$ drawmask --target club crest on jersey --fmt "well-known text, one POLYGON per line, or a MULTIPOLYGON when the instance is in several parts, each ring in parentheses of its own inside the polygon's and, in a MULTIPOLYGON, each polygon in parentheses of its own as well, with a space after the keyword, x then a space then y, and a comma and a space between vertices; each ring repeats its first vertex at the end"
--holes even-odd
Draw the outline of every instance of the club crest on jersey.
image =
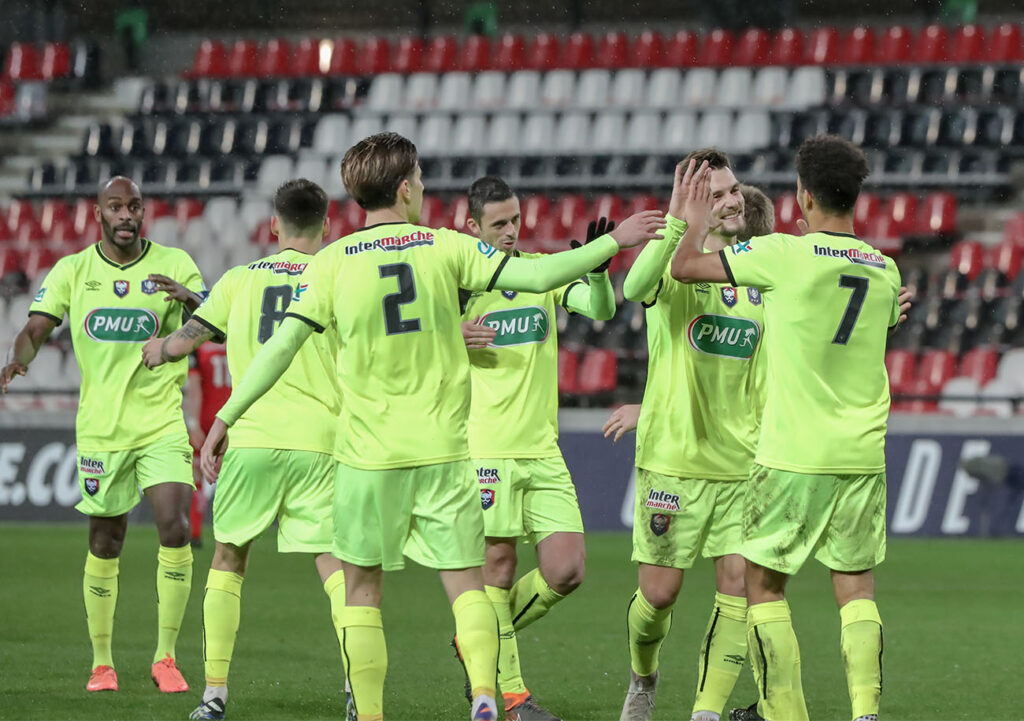
POLYGON ((156 282, 148 279, 146 279, 141 282, 141 290, 144 294, 151 295, 157 293, 157 286, 156 282))
POLYGON ((666 491, 651 489, 647 497, 645 504, 646 507, 660 510, 675 511, 680 511, 680 496, 666 491))
POLYGON ((118 297, 123 298, 129 293, 129 281, 125 280, 115 280, 113 283, 114 294, 118 297))
POLYGON ((502 290, 500 294, 509 300, 513 300, 517 296, 518 292, 509 290, 502 290))
POLYGON ((492 489, 486 488, 484 489, 480 489, 481 502, 483 510, 487 510, 494 505, 495 497, 495 491, 492 489))
POLYGON ((726 286, 721 289, 721 295, 723 303, 730 308, 736 305, 737 301, 737 289, 730 286, 726 286))
POLYGON ((99 489, 99 479, 90 477, 84 479, 84 489, 88 495, 95 496, 99 489))
POLYGON ((671 521, 671 517, 665 514, 656 513, 652 515, 650 522, 650 529, 655 536, 662 536, 668 531, 671 521))
POLYGON ((486 468, 482 467, 477 469, 478 481, 481 484, 496 484, 500 482, 500 476, 497 468, 486 468))
POLYGON ((104 464, 102 460, 100 460, 84 457, 80 457, 80 472, 92 475, 101 475, 105 474, 104 464))
POLYGON ((761 304, 762 300, 761 295, 758 289, 750 287, 748 287, 747 290, 748 299, 751 304, 756 306, 761 304))

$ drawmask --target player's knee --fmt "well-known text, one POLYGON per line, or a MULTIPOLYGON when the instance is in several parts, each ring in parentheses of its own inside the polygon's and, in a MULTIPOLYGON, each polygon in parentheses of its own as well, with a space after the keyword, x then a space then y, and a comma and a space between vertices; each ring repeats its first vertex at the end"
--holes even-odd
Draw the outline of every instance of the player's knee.
POLYGON ((661 610, 673 607, 675 605, 679 592, 679 587, 658 586, 650 588, 641 588, 644 599, 655 609, 661 610))
POLYGON ((585 574, 585 562, 581 559, 578 563, 568 564, 552 571, 545 575, 545 580, 551 589, 563 596, 570 594, 582 584, 585 574))
POLYGON ((186 545, 190 539, 190 529, 187 513, 173 513, 161 518, 157 517, 157 526, 160 545, 167 547, 178 547, 186 545))
POLYGON ((89 549, 93 556, 106 559, 117 558, 121 555, 124 540, 124 536, 115 536, 108 534, 91 534, 89 541, 89 549))

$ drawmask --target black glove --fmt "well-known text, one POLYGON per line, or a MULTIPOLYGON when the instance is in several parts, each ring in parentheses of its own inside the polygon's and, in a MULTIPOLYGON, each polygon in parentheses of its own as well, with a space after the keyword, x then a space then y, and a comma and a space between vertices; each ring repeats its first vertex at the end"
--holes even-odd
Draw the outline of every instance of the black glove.
MULTIPOLYGON (((609 221, 606 217, 602 217, 595 221, 591 221, 588 226, 586 240, 588 244, 597 238, 601 237, 609 233, 615 228, 615 221, 609 221)), ((601 273, 607 271, 611 262, 611 257, 589 272, 593 273, 601 273)), ((582 246, 576 239, 570 240, 570 246, 573 250, 582 246)))

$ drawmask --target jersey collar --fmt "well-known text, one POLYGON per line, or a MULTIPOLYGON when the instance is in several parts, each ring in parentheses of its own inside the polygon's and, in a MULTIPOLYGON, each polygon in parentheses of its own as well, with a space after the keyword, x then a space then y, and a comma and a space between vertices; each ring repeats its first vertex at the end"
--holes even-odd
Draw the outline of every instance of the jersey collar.
POLYGON ((142 250, 138 258, 124 265, 117 263, 105 256, 101 248, 101 244, 98 240, 95 247, 100 258, 108 264, 122 270, 127 269, 137 264, 145 258, 151 246, 151 242, 147 238, 142 238, 142 250))
POLYGON ((353 234, 356 233, 375 228, 388 225, 405 224, 412 224, 407 221, 388 221, 384 222, 378 223, 371 225, 362 227, 352 231, 353 234))
POLYGON ((832 236, 853 238, 854 239, 859 239, 855 234, 851 234, 835 232, 831 231, 815 231, 820 233, 825 234, 832 236))

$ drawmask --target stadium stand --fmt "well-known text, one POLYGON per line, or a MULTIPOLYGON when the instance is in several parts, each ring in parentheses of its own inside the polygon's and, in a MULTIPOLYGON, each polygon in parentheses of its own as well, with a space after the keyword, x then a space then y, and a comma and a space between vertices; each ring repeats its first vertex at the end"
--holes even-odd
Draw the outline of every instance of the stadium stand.
MULTIPOLYGON (((906 327, 894 336, 886 359, 897 409, 918 412, 1002 414, 1016 410, 1006 399, 1024 395, 1024 374, 1003 367, 1018 368, 1024 298, 1024 212, 1011 216, 1002 230, 965 238, 957 217, 963 204, 994 203, 1006 195, 1013 165, 1024 159, 1024 57, 1018 24, 993 26, 907 26, 728 31, 606 34, 401 37, 205 39, 179 77, 124 82, 116 92, 135 112, 98 117, 83 130, 79 150, 32 166, 23 195, 0 210, 0 286, 8 300, 0 316, 8 332, 47 267, 99 237, 89 198, 100 179, 120 172, 140 180, 148 200, 146 233, 155 241, 188 248, 210 281, 271 245, 267 197, 287 177, 306 176, 329 189, 334 238, 360 227, 363 213, 344 193, 338 170, 343 151, 359 138, 388 127, 418 142, 428 191, 422 215, 426 224, 464 229, 467 210, 461 191, 479 174, 501 173, 522 195, 524 250, 556 251, 584 233, 587 219, 599 213, 616 217, 664 204, 668 174, 682 153, 711 144, 731 152, 737 176, 774 196, 777 231, 794 232, 800 214, 793 191, 793 155, 803 139, 822 132, 837 133, 864 147, 872 165, 870 185, 856 205, 857 232, 900 260, 906 282, 918 295, 906 327)), ((644 379, 646 352, 643 311, 622 301, 621 284, 633 255, 616 257, 611 269, 621 308, 604 324, 562 314, 559 386, 566 402, 599 405, 638 397, 644 379)), ((0 85, 0 116, 14 89, 26 83, 68 81, 85 76, 88 46, 13 44, 6 53, 0 85)), ((54 365, 56 377, 70 385, 73 362, 54 365)))

